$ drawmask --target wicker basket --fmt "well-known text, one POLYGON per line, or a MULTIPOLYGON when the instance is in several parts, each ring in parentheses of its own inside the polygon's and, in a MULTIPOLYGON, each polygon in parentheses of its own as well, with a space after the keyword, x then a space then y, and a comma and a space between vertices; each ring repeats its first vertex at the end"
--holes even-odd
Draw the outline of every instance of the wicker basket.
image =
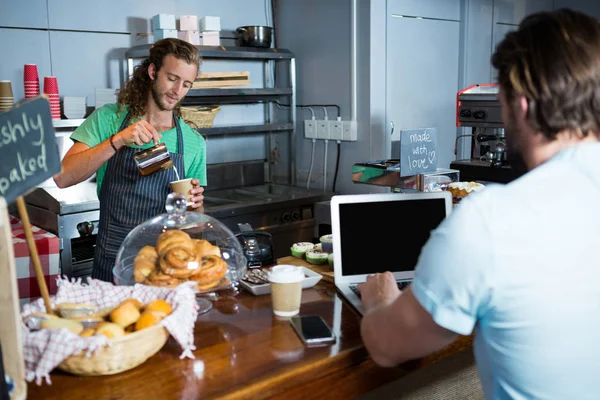
POLYGON ((76 375, 89 376, 110 375, 122 372, 133 368, 143 363, 150 357, 158 352, 165 344, 169 336, 168 331, 160 324, 111 340, 111 345, 104 348, 95 353, 90 357, 86 357, 85 351, 69 357, 59 364, 58 368, 62 370, 76 375))
POLYGON ((186 107, 181 107, 181 111, 182 117, 185 121, 188 121, 196 125, 196 128, 209 128, 213 126, 214 119, 216 115, 220 110, 219 106, 203 106, 199 107, 192 108, 186 107))

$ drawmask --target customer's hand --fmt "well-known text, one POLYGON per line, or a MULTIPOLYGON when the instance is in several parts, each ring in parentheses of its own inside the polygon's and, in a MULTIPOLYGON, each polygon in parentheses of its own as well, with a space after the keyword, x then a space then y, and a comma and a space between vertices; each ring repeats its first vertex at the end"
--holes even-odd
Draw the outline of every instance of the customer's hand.
POLYGON ((200 184, 198 179, 192 179, 191 183, 192 183, 193 187, 190 192, 192 196, 191 200, 193 204, 190 207, 193 209, 197 209, 202 207, 202 209, 200 210, 195 210, 202 212, 203 210, 203 201, 204 197, 203 195, 204 189, 200 184))
POLYGON ((119 144, 117 148, 134 144, 140 146, 154 141, 154 144, 158 144, 162 136, 156 130, 150 123, 144 120, 141 120, 119 132, 115 136, 115 143, 119 144))
POLYGON ((391 271, 368 276, 366 282, 358 285, 358 289, 361 295, 361 298, 365 311, 368 312, 373 309, 388 305, 395 301, 401 294, 401 292, 398 288, 396 281, 391 271))

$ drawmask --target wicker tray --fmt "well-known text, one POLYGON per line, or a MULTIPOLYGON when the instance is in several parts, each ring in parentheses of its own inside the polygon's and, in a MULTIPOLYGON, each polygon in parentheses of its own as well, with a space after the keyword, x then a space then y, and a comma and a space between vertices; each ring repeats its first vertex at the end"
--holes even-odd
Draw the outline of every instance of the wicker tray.
POLYGON ((209 128, 213 126, 214 119, 216 115, 220 110, 220 106, 216 106, 210 107, 203 106, 199 107, 192 108, 188 107, 181 107, 181 111, 182 117, 185 121, 188 121, 196 125, 196 128, 209 128))
POLYGON ((111 340, 111 346, 102 349, 95 353, 90 357, 86 357, 85 350, 76 355, 71 356, 58 365, 59 369, 72 374, 84 376, 95 376, 116 374, 133 368, 141 364, 161 349, 167 341, 169 334, 162 324, 160 324, 111 340))

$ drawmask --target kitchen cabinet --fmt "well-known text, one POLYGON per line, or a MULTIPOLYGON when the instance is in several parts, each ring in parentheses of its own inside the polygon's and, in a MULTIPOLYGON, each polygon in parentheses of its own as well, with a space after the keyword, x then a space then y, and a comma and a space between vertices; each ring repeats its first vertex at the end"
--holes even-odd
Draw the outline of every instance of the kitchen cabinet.
MULTIPOLYGON (((287 176, 290 184, 295 185, 296 178, 295 155, 294 149, 296 129, 296 118, 295 57, 293 53, 284 49, 266 49, 245 47, 205 46, 196 46, 203 59, 251 61, 264 63, 264 88, 222 88, 190 89, 182 104, 187 106, 217 104, 265 104, 265 122, 260 124, 225 126, 197 129, 201 134, 208 137, 215 136, 266 135, 265 152, 267 159, 265 160, 266 174, 269 178, 270 183, 273 179, 273 172, 270 161, 272 134, 284 132, 288 134, 288 150, 287 155, 288 165, 287 176), (270 62, 287 63, 288 79, 280 79, 280 81, 288 81, 289 85, 282 87, 276 87, 270 78, 270 62), (284 122, 276 122, 270 104, 282 100, 289 105, 289 120, 284 122)), ((148 57, 151 45, 142 45, 129 48, 125 54, 127 62, 127 75, 132 76, 134 65, 134 60, 148 57)))
POLYGON ((390 12, 388 7, 387 26, 386 66, 386 104, 387 132, 392 141, 392 158, 398 158, 400 134, 401 129, 430 128, 438 128, 438 167, 446 169, 454 158, 453 149, 456 136, 455 112, 456 108, 455 98, 458 90, 459 52, 459 36, 460 20, 423 19, 400 17, 390 12))

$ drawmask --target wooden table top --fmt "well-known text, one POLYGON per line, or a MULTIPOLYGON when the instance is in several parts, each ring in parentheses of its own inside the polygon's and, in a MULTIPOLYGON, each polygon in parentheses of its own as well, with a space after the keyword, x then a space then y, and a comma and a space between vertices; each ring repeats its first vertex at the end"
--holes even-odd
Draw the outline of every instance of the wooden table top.
POLYGON ((270 295, 256 296, 243 292, 236 297, 223 296, 213 302, 213 310, 199 316, 195 329, 195 360, 180 360, 181 348, 171 338, 161 351, 136 368, 116 375, 97 377, 78 377, 55 370, 51 375, 52 385, 29 383, 28 388, 28 399, 113 399, 185 399, 208 398, 241 399, 283 398, 288 399, 352 398, 398 378, 413 370, 471 346, 471 338, 462 338, 453 345, 439 353, 422 360, 406 363, 396 368, 380 368, 370 360, 360 338, 360 315, 340 297, 331 284, 321 283, 314 287, 303 291, 300 315, 321 315, 337 334, 337 343, 323 347, 305 347, 286 320, 278 320, 272 314, 270 295))

